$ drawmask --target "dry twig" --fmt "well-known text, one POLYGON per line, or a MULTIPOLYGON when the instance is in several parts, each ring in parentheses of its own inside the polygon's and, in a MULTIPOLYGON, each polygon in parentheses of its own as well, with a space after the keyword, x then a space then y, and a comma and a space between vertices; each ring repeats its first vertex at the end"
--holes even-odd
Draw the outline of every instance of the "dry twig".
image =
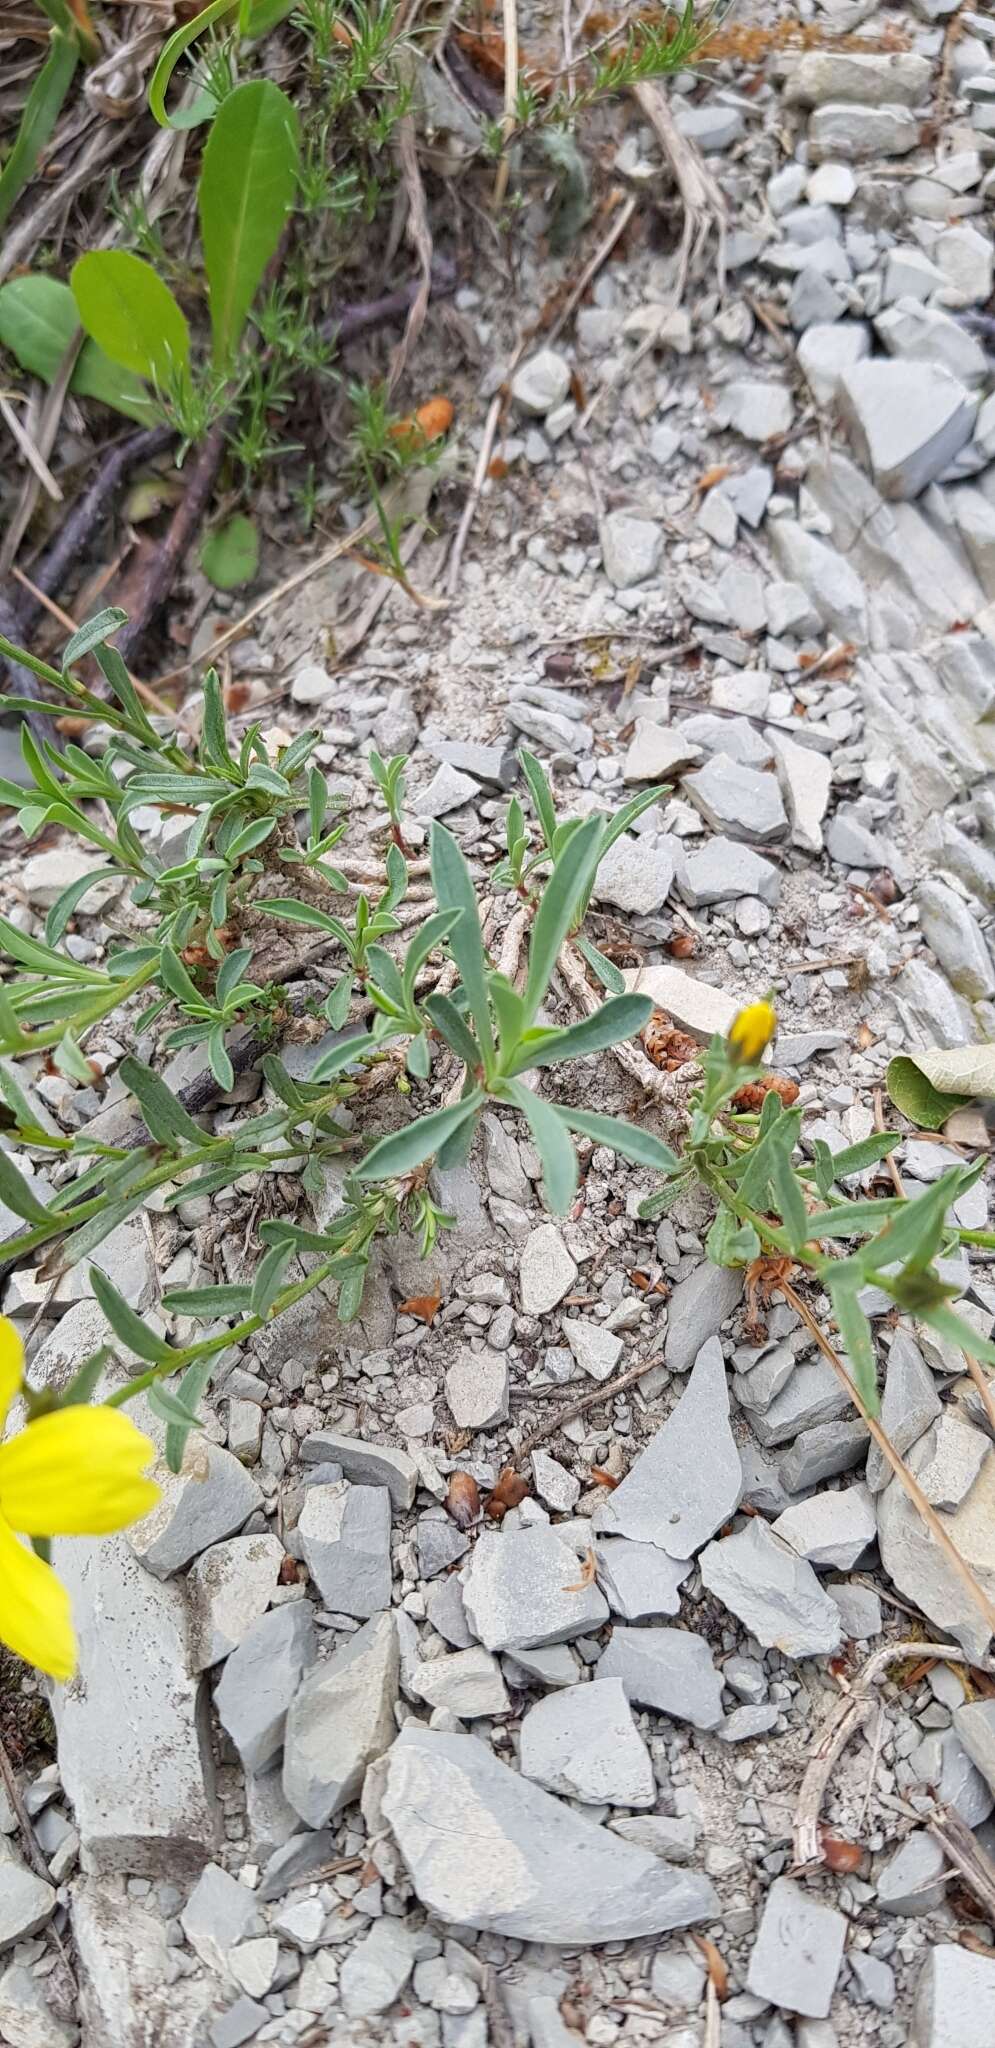
POLYGON ((720 293, 725 289, 725 247, 728 211, 724 195, 695 145, 678 132, 669 103, 659 85, 645 80, 632 88, 634 98, 653 128, 673 175, 684 209, 684 217, 675 300, 682 298, 693 262, 703 251, 711 234, 717 237, 717 275, 720 293))
POLYGON ((635 1383, 662 1361, 658 1358, 650 1357, 610 1381, 604 1382, 559 1411, 529 1434, 518 1447, 517 1459, 519 1463, 541 1442, 559 1430, 564 1424, 592 1407, 609 1400, 635 1383))
POLYGON ((418 159, 413 114, 403 115, 395 130, 397 150, 408 209, 407 232, 419 259, 420 281, 409 306, 403 335, 395 351, 388 378, 388 391, 392 392, 399 381, 425 320, 432 288, 433 244, 428 219, 425 195, 418 159))
POLYGON ((945 1805, 926 1820, 928 1828, 965 1884, 980 1902, 991 1925, 995 1927, 995 1866, 982 1848, 977 1836, 969 1829, 954 1808, 945 1805))
POLYGON ((504 111, 503 131, 505 148, 498 165, 493 192, 492 202, 495 212, 504 201, 509 179, 510 161, 507 152, 507 145, 516 125, 519 73, 519 44, 517 0, 502 0, 502 9, 504 48, 504 111))
MULTIPOLYGON (((696 1062, 692 1069, 680 1068, 672 1073, 666 1073, 655 1067, 641 1050, 628 1042, 611 1047, 612 1055, 629 1077, 662 1108, 672 1113, 680 1104, 684 1085, 683 1077, 690 1071, 698 1078, 701 1074, 696 1062)), ((593 1015, 601 1006, 602 997, 589 986, 579 959, 568 945, 562 948, 558 960, 558 968, 571 996, 583 1015, 593 1015)))

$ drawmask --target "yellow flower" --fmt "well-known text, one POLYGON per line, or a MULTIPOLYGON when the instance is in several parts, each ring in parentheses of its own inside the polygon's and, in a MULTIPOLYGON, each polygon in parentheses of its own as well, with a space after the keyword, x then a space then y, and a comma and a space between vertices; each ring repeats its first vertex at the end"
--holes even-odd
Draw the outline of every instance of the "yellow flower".
MULTIPOLYGON (((156 1456, 153 1444, 119 1409, 79 1405, 56 1410, 31 1421, 10 1441, 0 1444, 0 1643, 61 1682, 71 1677, 76 1666, 76 1645, 68 1595, 52 1568, 14 1534, 35 1537, 99 1535, 124 1528, 149 1511, 159 1498, 159 1488, 141 1475, 156 1456)), ((11 1403, 22 1383, 24 1358, 21 1340, 10 1321, 0 1316, 0 1435, 11 1403)))
POLYGON ((775 1011, 769 1001, 763 1000, 749 1005, 737 1013, 729 1029, 728 1044, 735 1063, 756 1063, 775 1034, 777 1023, 775 1011))

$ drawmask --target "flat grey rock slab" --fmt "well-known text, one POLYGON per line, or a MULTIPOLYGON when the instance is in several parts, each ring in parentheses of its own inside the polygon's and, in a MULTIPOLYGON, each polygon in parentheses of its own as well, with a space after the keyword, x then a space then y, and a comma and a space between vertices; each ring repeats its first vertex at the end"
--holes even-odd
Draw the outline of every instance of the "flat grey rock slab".
POLYGON ((388 1607, 391 1599, 390 1498, 387 1488, 351 1485, 344 1481, 329 1485, 313 1485, 307 1491, 298 1527, 305 1562, 328 1609, 364 1620, 388 1607))
POLYGON ((187 1575, 186 1587, 191 1609, 191 1661, 193 1670, 201 1671, 222 1660, 241 1643, 267 1609, 277 1586, 278 1576, 285 1553, 283 1546, 275 1536, 256 1535, 232 1538, 202 1553, 187 1575))
POLYGON ((995 1700, 978 1699, 956 1707, 953 1714, 953 1728, 959 1740, 990 1787, 995 1791, 995 1700))
POLYGON ((934 1911, 944 1903, 947 1888, 943 1880, 946 1861, 942 1848, 925 1829, 918 1829, 909 1834, 876 1875, 878 1911, 904 1915, 923 1915, 934 1911))
POLYGON ((532 1231, 522 1251, 519 1268, 520 1299, 523 1313, 540 1316, 555 1307, 570 1290, 577 1276, 577 1267, 564 1245, 561 1234, 554 1224, 547 1223, 532 1231))
POLYGON ((464 1606, 470 1626, 488 1651, 527 1649, 565 1643, 598 1627, 608 1618, 608 1603, 596 1585, 581 1585, 581 1566, 577 1554, 549 1527, 540 1526, 530 1529, 482 1533, 463 1571, 464 1606))
POLYGON ((162 1877, 198 1870, 215 1849, 220 1818, 213 1797, 213 1766, 204 1718, 200 1711, 202 1681, 188 1672, 188 1606, 181 1586, 160 1582, 137 1561, 123 1536, 56 1542, 52 1560, 71 1597, 79 1645, 78 1672, 69 1686, 57 1688, 53 1697, 62 1780, 79 1828, 83 1871, 116 1871, 162 1877))
POLYGON ((11 1963, 0 1977, 0 2032, 12 2048, 76 2048, 79 2036, 75 2025, 58 2017, 45 1997, 42 1984, 25 1965, 11 1963))
POLYGON ((674 1288, 668 1306, 668 1320, 665 1344, 665 1362, 670 1373, 687 1373, 695 1363, 704 1345, 714 1337, 739 1303, 743 1287, 743 1271, 732 1268, 718 1268, 706 1259, 674 1288))
POLYGON ((656 1804, 656 1788, 650 1752, 638 1730, 621 1679, 599 1677, 586 1684, 552 1694, 529 1709, 522 1721, 520 1741, 520 1768, 524 1776, 553 1792, 587 1803, 641 1808, 656 1804))
POLYGON ((774 864, 741 843, 716 834, 703 848, 682 852, 676 868, 676 885, 681 898, 692 907, 702 907, 754 895, 769 905, 775 905, 780 898, 781 876, 774 864))
POLYGON ((130 1896, 123 1880, 104 1876, 77 1880, 71 1888, 71 1912, 80 1990, 80 2016, 83 2040, 102 2048, 207 2048, 211 2025, 231 1999, 216 1975, 198 1970, 194 1976, 170 1981, 169 1959, 175 1952, 167 1943, 168 1925, 154 1898, 148 1902, 130 1896))
POLYGON ((858 362, 841 375, 838 396, 845 423, 859 456, 868 466, 879 491, 887 499, 912 499, 945 470, 969 439, 977 412, 977 400, 941 363, 879 358, 858 362))
POLYGON ((751 1993, 773 2005, 804 2016, 819 2019, 827 2018, 842 1959, 847 1923, 842 1913, 822 1903, 794 1879, 784 1877, 776 1879, 768 1894, 748 1970, 747 1987, 751 1993))
POLYGON ((660 1858, 589 1822, 500 1762, 478 1739, 407 1725, 390 1750, 382 1806, 422 1905, 445 1921, 530 1941, 602 1944, 710 1919, 720 1910, 715 1889, 705 1876, 667 1866, 660 1858))
POLYGON ((607 1598, 613 1614, 628 1622, 645 1620, 655 1616, 676 1614, 680 1607, 680 1588, 692 1570, 691 1559, 673 1559, 651 1542, 634 1542, 623 1536, 597 1534, 595 1548, 598 1582, 607 1598))
POLYGON ((128 1531, 129 1546, 148 1571, 163 1580, 182 1568, 203 1551, 236 1533, 262 1502, 263 1495, 255 1479, 232 1453, 200 1434, 189 1436, 180 1474, 171 1473, 163 1460, 158 1460, 152 1474, 160 1489, 160 1499, 152 1511, 128 1531))
MULTIPOLYGON (((894 1478, 877 1497, 878 1538, 883 1565, 898 1592, 912 1601, 938 1628, 951 1635, 974 1661, 983 1661, 988 1651, 990 1632, 985 1619, 899 1484, 894 1478)), ((995 1599, 995 1461, 988 1459, 959 1509, 942 1517, 947 1533, 990 1599, 995 1599)), ((910 1467, 916 1476, 920 1453, 927 1437, 908 1455, 910 1467)))
POLYGON ((263 1616, 235 1652, 228 1658, 215 1694, 215 1706, 220 1721, 236 1746, 246 1771, 252 1775, 264 1771, 277 1755, 283 1743, 287 1713, 305 1671, 315 1660, 317 1645, 311 1604, 307 1600, 290 1603, 263 1616))
POLYGON ((841 1615, 835 1603, 821 1587, 811 1566, 775 1535, 760 1518, 751 1520, 746 1528, 707 1546, 698 1560, 704 1584, 743 1623, 764 1647, 775 1647, 791 1658, 831 1653, 838 1648, 842 1637, 841 1615))
POLYGON ((620 1678, 630 1702, 646 1706, 702 1729, 717 1729, 723 1718, 721 1699, 723 1684, 721 1674, 716 1670, 709 1645, 702 1637, 685 1629, 616 1627, 598 1665, 599 1678, 620 1678))
POLYGON ((866 1485, 859 1483, 851 1487, 818 1494, 785 1510, 773 1524, 773 1533, 787 1542, 798 1555, 817 1567, 848 1570, 853 1568, 876 1538, 877 1528, 872 1498, 866 1485))
POLYGON ((417 1463, 409 1453, 393 1446, 368 1443, 335 1431, 326 1430, 310 1434, 302 1440, 300 1456, 308 1464, 338 1464, 346 1480, 369 1486, 386 1487, 394 1506, 407 1510, 413 1505, 419 1477, 417 1463))
POLYGON ((468 1349, 449 1367, 445 1376, 446 1399, 458 1428, 473 1430, 494 1427, 508 1419, 509 1369, 505 1354, 486 1348, 478 1352, 468 1349))
MULTIPOLYGON (((934 1377, 910 1333, 899 1325, 894 1335, 888 1357, 881 1411, 882 1426, 897 1451, 903 1455, 919 1440, 939 1415, 941 1406, 934 1377)), ((872 1493, 879 1493, 890 1480, 892 1471, 875 1443, 868 1452, 866 1479, 872 1493)))
POLYGON ((469 1647, 448 1655, 425 1661, 418 1667, 411 1682, 411 1690, 432 1708, 444 1708, 458 1717, 467 1720, 509 1712, 509 1697, 500 1666, 492 1654, 481 1647, 469 1647))
POLYGON ((383 1613, 372 1618, 328 1659, 307 1673, 288 1710, 284 1740, 283 1791, 290 1805, 310 1827, 321 1828, 359 1794, 368 1765, 387 1750, 395 1734, 394 1710, 399 1690, 399 1644, 393 1614, 383 1613))
POLYGON ((667 899, 674 878, 674 853, 665 842, 650 843, 626 832, 610 848, 599 866, 593 889, 596 901, 607 903, 630 915, 650 914, 662 908, 667 899))
POLYGON ((675 1559, 690 1559, 738 1507, 742 1492, 742 1463, 729 1421, 729 1392, 721 1344, 715 1335, 704 1342, 677 1406, 591 1520, 598 1535, 621 1535, 639 1543, 652 1543, 675 1559))
POLYGON ((180 1919, 186 1939, 205 1966, 220 1975, 228 1976, 228 1951, 237 1944, 264 1931, 265 1925, 256 1894, 241 1884, 219 1865, 211 1863, 205 1867, 180 1915, 180 1919))
POLYGON ((746 766, 721 753, 713 756, 702 769, 687 774, 683 779, 683 788, 708 824, 730 838, 763 844, 784 838, 788 822, 776 776, 746 766))
POLYGON ((598 1382, 607 1379, 619 1363, 624 1347, 622 1339, 604 1326, 581 1317, 570 1317, 563 1323, 563 1334, 579 1368, 598 1382))
POLYGON ((423 1938, 397 1918, 385 1917, 374 1922, 369 1932, 347 1955, 341 1968, 339 1986, 343 2010, 349 2019, 371 2017, 386 2011, 400 1995, 424 1945, 423 1938))
POLYGON ((980 2044, 995 2040, 995 1958, 976 1953, 957 1944, 938 1942, 927 1954, 916 1989, 909 2048, 966 2048, 975 2040, 980 2044))
POLYGON ((5 1837, 0 1839, 0 1954, 42 1929, 52 1917, 57 1901, 55 1887, 35 1874, 27 1865, 14 1844, 5 1837))

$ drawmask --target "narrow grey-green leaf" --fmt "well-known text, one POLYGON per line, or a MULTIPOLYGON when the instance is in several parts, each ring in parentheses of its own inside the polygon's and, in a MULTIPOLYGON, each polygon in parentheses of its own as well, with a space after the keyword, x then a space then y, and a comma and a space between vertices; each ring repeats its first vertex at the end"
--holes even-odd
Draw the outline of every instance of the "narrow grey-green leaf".
POLYGON ((533 1050, 524 1045, 514 1063, 515 1073, 585 1056, 616 1044, 635 1035, 647 1021, 653 1009, 652 999, 646 995, 626 994, 609 998, 597 1011, 556 1033, 554 1040, 533 1050))
POLYGON ((584 821, 570 839, 545 885, 531 934, 528 972, 524 994, 526 1024, 532 1023, 548 989, 560 947, 568 933, 578 901, 595 871, 603 830, 603 820, 597 816, 584 821))
POLYGON ((504 1084, 504 1092, 526 1118, 541 1159, 546 1200, 554 1214, 565 1215, 571 1207, 578 1186, 578 1162, 574 1146, 565 1124, 554 1107, 517 1080, 511 1079, 504 1084))
POLYGON ((152 1364, 158 1365, 167 1362, 172 1355, 171 1348, 165 1340, 152 1331, 125 1300, 100 1268, 92 1264, 89 1270, 89 1279, 95 1297, 114 1333, 129 1350, 152 1364))
POLYGON ((453 835, 436 820, 431 827, 430 856, 433 887, 440 909, 462 912, 453 925, 448 938, 450 952, 458 968, 485 1061, 489 1062, 493 1052, 493 1039, 487 989, 487 968, 475 888, 465 859, 453 835))
POLYGON ((401 1131, 381 1139, 355 1169, 358 1180, 378 1180, 398 1176, 420 1165, 434 1154, 451 1134, 476 1115, 484 1100, 483 1091, 477 1089, 452 1107, 431 1112, 408 1125, 401 1131))
POLYGON ((635 1164, 654 1168, 669 1174, 679 1167, 680 1161, 672 1150, 654 1135, 623 1119, 598 1113, 583 1111, 570 1106, 558 1105, 558 1113, 571 1130, 588 1137, 598 1144, 608 1147, 635 1164))

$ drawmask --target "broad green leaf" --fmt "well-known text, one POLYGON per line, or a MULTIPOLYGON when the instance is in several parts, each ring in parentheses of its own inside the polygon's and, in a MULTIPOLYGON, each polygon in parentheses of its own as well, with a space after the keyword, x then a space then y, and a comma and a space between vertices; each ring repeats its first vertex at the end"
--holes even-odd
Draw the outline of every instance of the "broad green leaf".
POLYGON ((217 589, 227 591, 250 582, 258 571, 260 547, 258 527, 252 519, 243 514, 236 514, 221 527, 217 528, 203 540, 200 552, 200 566, 207 580, 217 589))
POLYGON ((375 1052, 377 1048, 375 1039, 368 1032, 350 1038, 333 1047, 322 1056, 313 1069, 310 1078, 313 1083, 322 1083, 332 1078, 357 1061, 375 1052))
POLYGON ((669 1174, 679 1167, 680 1161, 670 1148, 652 1134, 621 1118, 580 1110, 570 1106, 558 1105, 557 1112, 570 1129, 593 1140, 597 1144, 606 1146, 635 1164, 654 1168, 669 1174))
POLYGON ((869 1412, 875 1416, 879 1410, 875 1354, 870 1323, 858 1301, 856 1292, 851 1282, 840 1282, 829 1272, 825 1277, 842 1343, 848 1359, 853 1380, 869 1412))
POLYGON ((577 950, 605 988, 612 994, 624 994, 626 986, 624 976, 618 968, 588 940, 579 936, 574 942, 577 950))
POLYGON ((485 1099, 482 1090, 476 1089, 454 1106, 432 1112, 418 1119, 399 1132, 381 1139, 354 1170, 358 1180, 380 1180, 401 1175, 422 1164, 436 1153, 448 1137, 465 1123, 475 1118, 485 1099))
POLYGON ((264 1255, 255 1273, 252 1286, 250 1304, 252 1313, 263 1318, 267 1317, 279 1292, 285 1270, 293 1253, 293 1246, 288 1243, 278 1243, 271 1246, 264 1255))
POLYGON ((16 1215, 30 1223, 39 1224, 51 1221, 51 1212, 32 1191, 5 1149, 0 1148, 0 1201, 16 1215))
MULTIPOLYGON (((748 1157, 748 1163, 737 1184, 744 1200, 754 1209, 766 1208, 773 1170, 778 1159, 790 1160, 797 1142, 801 1119, 801 1110, 785 1110, 778 1105, 767 1129, 759 1136, 748 1157)), ((766 1098, 764 1109, 769 1101, 777 1102, 777 1096, 772 1092, 766 1098)))
POLYGON ((480 1048, 456 1006, 448 997, 437 995, 427 998, 424 1007, 431 1020, 452 1050, 472 1075, 480 1065, 481 1055, 480 1048))
POLYGON ((899 1213, 905 1205, 905 1198, 886 1197, 864 1202, 841 1202, 836 1206, 811 1213, 808 1219, 808 1238, 814 1243, 824 1237, 839 1238, 856 1237, 877 1231, 890 1217, 899 1213))
POLYGON ((132 730, 137 732, 152 746, 158 749, 161 742, 150 722, 119 651, 107 645, 94 648, 94 657, 112 691, 131 722, 132 730))
POLYGON ((884 1157, 901 1142, 901 1133, 880 1133, 833 1153, 833 1179, 840 1180, 864 1171, 884 1157))
POLYGON ((74 632, 66 644, 61 659, 62 672, 66 673, 76 661, 102 644, 127 621, 128 614, 119 608, 111 606, 101 610, 74 632))
POLYGON ((487 969, 475 889, 466 861, 453 835, 436 820, 431 827, 430 848, 431 877, 436 899, 441 910, 460 912, 449 933, 449 949, 458 969, 483 1055, 485 1066, 490 1072, 494 1048, 487 989, 487 969))
POLYGON ((90 1283, 95 1297, 114 1333, 128 1349, 151 1364, 157 1365, 168 1361, 172 1355, 171 1348, 165 1340, 154 1333, 124 1299, 99 1267, 91 1265, 89 1272, 90 1283))
MULTIPOLYGON (((180 1383, 176 1398, 179 1406, 191 1416, 196 1417, 197 1407, 205 1392, 217 1361, 214 1355, 193 1361, 189 1366, 180 1383)), ((187 1438, 192 1424, 175 1418, 167 1423, 165 1450, 166 1462, 170 1471, 177 1474, 181 1470, 187 1438)))
POLYGON ((781 1151, 774 1158, 771 1175, 771 1188, 792 1248, 797 1251, 805 1242, 808 1235, 808 1220, 803 1194, 794 1173, 790 1158, 781 1151))
POLYGON ((160 980, 178 1000, 196 1011, 203 1008, 204 1000, 183 963, 171 947, 163 946, 160 955, 160 980))
POLYGON ((352 974, 345 974, 335 983, 325 1003, 325 1014, 331 1026, 335 1029, 341 1029, 345 1024, 351 1002, 353 979, 352 974))
POLYGON ((863 1246, 860 1255, 863 1268, 867 1273, 897 1263, 910 1263, 915 1270, 923 1270, 937 1253, 942 1239, 948 1209, 977 1179, 986 1162, 979 1160, 977 1168, 952 1167, 918 1196, 903 1205, 880 1233, 863 1246))
MULTIPOLYGON (((0 340, 26 371, 51 385, 81 323, 71 287, 40 272, 11 279, 0 288, 0 340)), ((70 381, 70 390, 82 397, 90 397, 142 424, 148 424, 157 416, 153 398, 141 379, 112 361, 94 340, 87 338, 81 346, 70 381)))
MULTIPOLYGON (((896 1108, 919 1129, 940 1130, 953 1111, 970 1101, 974 1089, 964 1086, 961 1091, 941 1089, 920 1064, 920 1057, 903 1055, 893 1058, 888 1065, 886 1081, 889 1096, 896 1108)), ((980 1057, 993 1051, 991 1047, 957 1048, 964 1061, 963 1074, 986 1080, 989 1076, 980 1057)), ((921 1055, 921 1059, 940 1058, 946 1063, 955 1059, 955 1052, 939 1055, 921 1055)), ((995 1095, 995 1073, 991 1090, 986 1087, 976 1092, 995 1095)), ((947 1067, 940 1070, 945 1076, 953 1070, 947 1067)))
POLYGON ((169 1389, 160 1381, 156 1381, 147 1389, 145 1397, 152 1412, 169 1426, 181 1428, 186 1432, 199 1426, 199 1418, 169 1389))
POLYGON ((298 154, 298 120, 293 106, 281 90, 268 79, 252 79, 240 85, 224 100, 214 120, 204 153, 198 195, 202 242, 208 282, 215 366, 225 369, 238 345, 249 309, 266 267, 277 248, 294 197, 298 154))
POLYGON ((208 1062, 212 1073, 223 1091, 228 1091, 233 1088, 235 1079, 234 1069, 225 1044, 224 1027, 219 1023, 211 1029, 208 1038, 208 1062))
POLYGON ((551 850, 557 828, 556 816, 549 784, 539 760, 527 749, 521 748, 518 757, 531 794, 546 846, 551 850))
POLYGON ((502 1093, 517 1107, 527 1120, 542 1163, 546 1201, 553 1214, 567 1215, 575 1196, 578 1183, 578 1162, 574 1146, 564 1122, 554 1106, 535 1094, 519 1080, 509 1079, 503 1085, 502 1093))
POLYGON ((504 1071, 514 1071, 514 1056, 524 1033, 524 1006, 522 998, 502 974, 492 973, 487 980, 497 1024, 501 1054, 501 1064, 504 1071))
POLYGON ((533 1050, 526 1046, 521 1048, 512 1068, 516 1073, 582 1057, 616 1044, 635 1035, 647 1021, 654 1007, 650 996, 626 994, 609 998, 597 1011, 573 1024, 555 1032, 548 1042, 533 1050))
POLYGON ((69 921, 81 900, 97 882, 106 879, 117 880, 115 869, 104 867, 93 870, 69 884, 60 894, 47 913, 45 925, 45 941, 55 947, 62 937, 69 921))
POLYGON ((426 1079, 429 1075, 431 1063, 431 1050, 427 1037, 423 1032, 412 1039, 408 1047, 406 1058, 407 1071, 416 1079, 426 1079))
POLYGON ((189 363, 189 332, 186 319, 172 293, 148 263, 126 250, 107 249, 86 253, 73 266, 71 285, 82 325, 110 358, 133 372, 166 387, 189 363))
POLYGON ((163 1079, 130 1054, 122 1060, 119 1070, 120 1078, 136 1098, 149 1131, 156 1142, 176 1150, 185 1143, 200 1147, 205 1144, 205 1135, 163 1079))
POLYGON ((79 59, 79 46, 75 35, 57 27, 50 33, 48 53, 25 102, 14 140, 0 174, 0 228, 4 223, 33 174, 40 154, 56 125, 79 59))
POLYGON ((249 1307, 251 1287, 221 1284, 199 1288, 170 1290, 162 1298, 164 1307, 175 1313, 211 1320, 231 1314, 243 1314, 249 1307))
POLYGON ((547 992, 560 948, 568 934, 576 904, 595 873, 604 820, 595 816, 584 821, 572 836, 544 886, 540 904, 531 933, 528 971, 524 993, 525 1021, 531 1025, 547 992))
POLYGON ((321 931, 336 934, 342 929, 341 922, 315 906, 293 899, 276 898, 272 899, 256 899, 254 909, 321 931))
POLYGON ((355 1320, 361 1308, 366 1276, 366 1263, 351 1267, 345 1274, 340 1285, 336 1307, 339 1321, 345 1324, 355 1320))
POLYGON ((659 1190, 639 1203, 638 1214, 641 1219, 654 1221, 669 1213, 683 1193, 691 1187, 693 1178, 690 1171, 684 1174, 675 1175, 659 1190))
POLYGON ((436 1168, 441 1171, 458 1169, 465 1165, 472 1148, 476 1128, 475 1119, 470 1119, 451 1133, 440 1146, 435 1161, 436 1168))
POLYGON ((721 1203, 706 1238, 705 1250, 711 1262, 721 1267, 733 1268, 749 1264, 759 1255, 761 1248, 760 1239, 753 1225, 740 1222, 726 1204, 721 1203))

